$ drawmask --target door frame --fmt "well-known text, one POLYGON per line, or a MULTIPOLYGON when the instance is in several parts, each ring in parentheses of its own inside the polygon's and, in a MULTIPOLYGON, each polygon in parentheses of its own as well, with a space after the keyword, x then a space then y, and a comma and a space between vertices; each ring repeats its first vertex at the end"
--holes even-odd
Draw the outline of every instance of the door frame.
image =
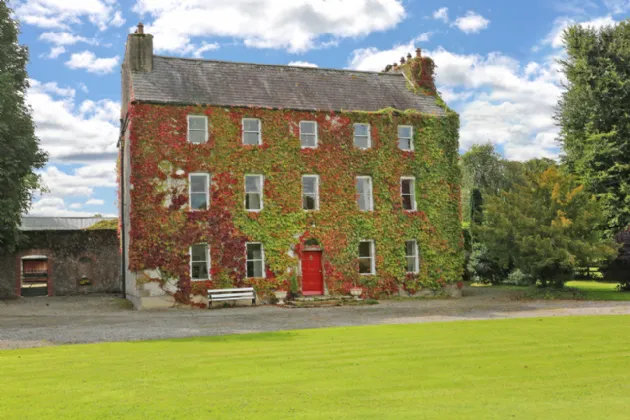
POLYGON ((303 249, 300 258, 300 270, 302 277, 301 287, 301 291, 302 295, 307 296, 317 296, 317 294, 310 293, 305 295, 303 285, 304 279, 304 275, 302 271, 302 263, 304 259, 304 253, 309 252, 316 252, 320 254, 321 277, 322 285, 322 292, 324 296, 328 296, 328 291, 326 285, 324 274, 323 265, 323 249, 318 246, 308 246, 303 249))
POLYGON ((46 279, 47 287, 47 296, 49 297, 53 296, 53 259, 49 250, 35 249, 30 249, 32 250, 23 251, 17 254, 16 259, 16 270, 15 274, 16 280, 16 296, 21 298, 22 294, 21 292, 22 286, 23 264, 22 262, 24 257, 35 256, 45 256, 47 259, 47 269, 48 275, 46 279))

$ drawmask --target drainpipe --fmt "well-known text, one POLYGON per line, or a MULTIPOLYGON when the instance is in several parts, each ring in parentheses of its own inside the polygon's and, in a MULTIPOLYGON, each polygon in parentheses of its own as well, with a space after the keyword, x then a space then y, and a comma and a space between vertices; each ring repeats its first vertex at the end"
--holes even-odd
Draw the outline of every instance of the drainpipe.
POLYGON ((124 138, 128 123, 128 112, 124 119, 120 119, 121 128, 120 131, 120 135, 117 146, 120 150, 120 182, 119 186, 120 190, 120 211, 119 213, 121 229, 121 270, 122 290, 123 298, 126 298, 126 253, 125 230, 125 193, 126 195, 125 186, 125 145, 124 138))

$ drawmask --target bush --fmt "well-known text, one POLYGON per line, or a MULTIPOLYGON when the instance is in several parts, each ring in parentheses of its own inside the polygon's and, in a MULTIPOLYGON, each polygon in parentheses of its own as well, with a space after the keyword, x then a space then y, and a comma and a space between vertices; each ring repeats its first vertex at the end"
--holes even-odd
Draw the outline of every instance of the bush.
POLYGON ((608 281, 618 281, 620 284, 618 289, 625 291, 630 291, 630 229, 627 230, 616 235, 616 241, 620 246, 618 256, 604 271, 604 279, 608 281))
POLYGON ((524 273, 519 269, 514 269, 508 276, 504 283, 519 286, 528 286, 534 284, 535 280, 531 276, 524 273))
POLYGON ((472 250, 467 267, 467 271, 470 279, 475 283, 492 284, 500 284, 505 279, 506 275, 505 271, 501 268, 497 262, 491 258, 485 245, 481 243, 473 243, 472 250))
POLYGON ((527 161, 524 181, 498 195, 489 197, 485 200, 483 225, 474 226, 473 237, 488 248, 485 259, 494 262, 499 268, 509 272, 517 268, 539 281, 541 286, 561 288, 566 281, 571 279, 576 268, 590 265, 595 261, 601 263, 617 255, 617 246, 594 227, 603 224, 603 213, 599 202, 580 185, 577 178, 566 173, 552 161, 527 161))

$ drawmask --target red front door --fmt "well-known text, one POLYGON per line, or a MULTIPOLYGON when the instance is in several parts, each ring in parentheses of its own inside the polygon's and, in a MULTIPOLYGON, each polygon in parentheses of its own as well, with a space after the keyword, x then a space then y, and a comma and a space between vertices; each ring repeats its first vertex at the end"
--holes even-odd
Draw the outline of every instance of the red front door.
POLYGON ((304 251, 302 257, 302 291, 303 295, 324 295, 324 289, 322 267, 321 257, 322 255, 321 251, 304 251))

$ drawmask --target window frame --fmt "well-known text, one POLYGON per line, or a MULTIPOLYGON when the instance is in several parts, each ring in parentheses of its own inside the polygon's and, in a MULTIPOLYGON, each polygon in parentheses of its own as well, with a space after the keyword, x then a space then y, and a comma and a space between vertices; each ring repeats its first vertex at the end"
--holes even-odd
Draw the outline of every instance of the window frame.
POLYGON ((261 277, 249 277, 248 274, 248 270, 247 266, 250 261, 248 257, 248 245, 260 245, 261 253, 261 260, 250 260, 253 261, 261 261, 262 263, 262 276, 261 278, 266 278, 265 254, 263 242, 246 242, 245 245, 245 270, 246 278, 259 278, 261 277))
POLYGON ((403 206, 403 210, 407 212, 417 212, 416 187, 416 177, 404 176, 400 178, 400 183, 401 201, 403 206), (403 191, 403 181, 411 181, 411 191, 410 195, 412 200, 412 209, 404 209, 404 197, 405 195, 403 191))
POLYGON ((408 152, 412 152, 415 150, 414 139, 414 126, 410 125, 398 125, 397 128, 397 132, 398 146, 399 150, 405 151, 408 152), (404 149, 400 148, 400 139, 402 138, 407 139, 406 137, 400 137, 399 132, 400 127, 401 128, 410 128, 411 130, 411 135, 408 139, 409 139, 410 148, 408 149, 404 149))
MULTIPOLYGON (((259 212, 263 210, 264 206, 264 181, 265 183, 264 175, 260 174, 244 174, 244 190, 245 194, 244 201, 244 207, 246 211, 251 212, 259 212), (248 194, 247 187, 247 177, 259 177, 261 181, 260 184, 260 209, 247 209, 247 195, 248 194)), ((254 194, 253 192, 249 194, 254 194)))
POLYGON ((353 146, 358 149, 361 150, 368 150, 372 148, 371 131, 371 127, 370 123, 354 123, 353 126, 354 130, 353 137, 353 146), (367 134, 366 136, 362 135, 358 137, 367 137, 367 141, 368 145, 366 148, 357 146, 356 141, 357 136, 356 131, 357 126, 367 126, 367 134))
MULTIPOLYGON (((208 124, 208 116, 204 115, 189 114, 188 116, 187 114, 187 142, 193 144, 203 144, 207 143, 209 139, 208 124), (192 118, 203 118, 204 120, 205 130, 203 130, 205 132, 204 136, 205 140, 203 142, 197 143, 193 143, 190 138, 191 126, 190 122, 192 118)), ((193 129, 192 131, 203 131, 198 129, 197 129, 193 129)))
POLYGON ((245 146, 261 146, 262 144, 262 122, 260 119, 256 118, 242 118, 242 123, 241 127, 242 135, 242 144, 245 146), (258 135, 258 143, 256 144, 249 144, 245 143, 245 133, 257 133, 258 135), (245 128, 245 122, 248 121, 257 121, 258 123, 258 131, 246 131, 245 128))
POLYGON ((409 240, 405 241, 405 265, 407 270, 407 266, 409 258, 414 258, 414 271, 405 271, 409 274, 418 274, 420 271, 420 257, 418 245, 418 241, 414 239, 409 240), (407 253, 407 243, 413 242, 413 248, 414 254, 410 256, 407 253))
MULTIPOLYGON (((359 247, 356 249, 359 250, 361 243, 370 243, 370 267, 371 273, 358 273, 362 276, 372 276, 376 275, 376 260, 375 241, 371 239, 366 240, 359 240, 359 247)), ((360 254, 357 256, 358 260, 366 259, 369 257, 361 257, 360 254)))
POLYGON ((371 176, 355 176, 355 182, 356 200, 359 211, 366 212, 374 212, 374 204, 373 185, 373 181, 371 176), (358 190, 358 181, 361 179, 367 179, 369 182, 369 194, 370 200, 369 205, 369 209, 365 210, 361 209, 360 202, 360 194, 358 190))
MULTIPOLYGON (((318 133, 318 125, 317 121, 316 121, 303 120, 299 122, 299 137, 301 149, 316 149, 318 146, 318 140, 319 142, 318 133), (313 146, 306 146, 302 144, 302 123, 313 123, 315 126, 314 134, 315 138, 315 145, 313 146)), ((305 133, 303 134, 307 134, 309 133, 305 133)))
MULTIPOLYGON (((210 202, 211 174, 207 173, 200 173, 196 172, 194 173, 189 173, 188 180, 188 189, 189 199, 188 201, 189 211, 202 211, 210 209, 210 202), (205 176, 206 180, 206 189, 205 193, 206 197, 206 204, 205 209, 192 209, 192 176, 205 176)), ((198 191, 193 194, 200 194, 198 191)))
POLYGON ((319 192, 320 188, 320 179, 319 175, 315 174, 303 174, 302 177, 302 209, 309 212, 316 211, 320 211, 320 196, 319 192), (304 209, 304 199, 306 194, 304 190, 304 178, 315 178, 315 209, 304 209))
POLYGON ((194 282, 201 281, 206 281, 211 280, 211 251, 209 243, 199 243, 189 246, 189 268, 190 280, 194 282), (193 262, 200 262, 198 261, 193 261, 193 255, 192 250, 194 246, 198 246, 202 245, 206 246, 207 268, 207 278, 193 278, 193 262))

